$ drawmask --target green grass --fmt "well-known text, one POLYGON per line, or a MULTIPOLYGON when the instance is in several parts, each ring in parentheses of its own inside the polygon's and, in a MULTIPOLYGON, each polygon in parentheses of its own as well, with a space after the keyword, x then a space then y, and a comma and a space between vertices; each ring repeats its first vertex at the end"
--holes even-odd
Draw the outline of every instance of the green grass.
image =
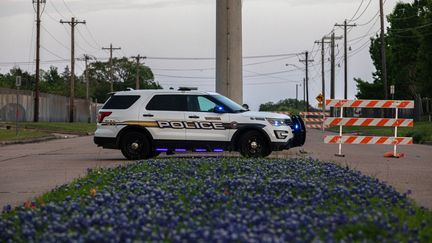
POLYGON ((15 123, 9 122, 0 122, 0 141, 12 141, 29 139, 36 138, 45 137, 52 133, 61 133, 81 135, 85 135, 93 133, 96 129, 96 124, 92 123, 85 123, 79 122, 75 123, 59 122, 40 122, 36 123, 32 122, 21 122, 18 124, 19 130, 18 136, 16 135, 15 128, 15 123), (11 129, 6 129, 8 127, 11 129))
MULTIPOLYGON (((38 123, 30 122, 20 122, 19 127, 27 129, 32 129, 46 132, 50 132, 69 133, 83 135, 94 132, 96 129, 96 123, 88 123, 78 122, 74 123, 62 122, 36 122, 38 123)), ((15 123, 0 123, 0 126, 10 126, 15 127, 15 123)))
POLYGON ((12 141, 29 139, 36 138, 45 137, 49 135, 48 133, 39 131, 31 130, 19 130, 18 135, 16 133, 15 129, 5 130, 7 129, 0 129, 0 141, 12 141))
MULTIPOLYGON (((398 128, 398 136, 405 137, 413 137, 415 143, 423 143, 426 141, 432 141, 432 122, 415 122, 413 128, 407 127, 402 127, 398 128)), ((343 133, 357 133, 360 135, 389 136, 394 136, 394 128, 390 127, 359 127, 353 126, 355 127, 343 127, 343 133)), ((339 127, 332 127, 327 130, 335 132, 339 132, 339 127)))

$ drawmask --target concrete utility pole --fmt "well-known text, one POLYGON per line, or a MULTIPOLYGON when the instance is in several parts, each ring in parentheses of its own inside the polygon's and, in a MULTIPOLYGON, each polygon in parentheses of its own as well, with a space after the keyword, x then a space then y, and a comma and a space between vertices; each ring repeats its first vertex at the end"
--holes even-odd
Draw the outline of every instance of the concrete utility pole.
POLYGON ((113 92, 113 63, 112 56, 113 50, 121 50, 121 48, 120 47, 114 48, 113 49, 112 44, 110 44, 110 47, 102 47, 102 50, 110 50, 110 60, 109 58, 110 64, 110 92, 113 92))
POLYGON ((384 15, 383 4, 383 0, 379 0, 380 2, 380 13, 381 31, 380 35, 381 45, 381 50, 382 70, 382 75, 384 88, 385 100, 388 100, 388 91, 389 93, 388 87, 387 76, 386 57, 386 45, 384 33, 384 27, 385 29, 384 22, 384 15))
POLYGON ((135 89, 138 90, 140 89, 139 71, 140 61, 142 59, 147 59, 145 58, 147 57, 138 55, 136 56, 135 56, 130 57, 136 60, 136 85, 135 89))
POLYGON ((37 34, 36 41, 36 60, 35 81, 35 89, 34 106, 33 121, 38 123, 39 119, 39 104, 40 82, 40 36, 41 12, 41 4, 46 4, 46 0, 33 0, 32 3, 37 5, 36 6, 36 36, 37 34))
POLYGON ((305 54, 305 60, 299 60, 300 62, 304 62, 306 67, 305 70, 305 82, 306 88, 305 86, 306 92, 306 110, 308 113, 309 109, 309 89, 308 85, 309 81, 308 72, 308 68, 309 62, 314 62, 314 60, 309 60, 309 52, 307 51, 303 54, 305 54))
POLYGON ((298 102, 299 104, 298 97, 298 88, 299 84, 296 84, 296 108, 298 108, 298 102))
POLYGON ((216 0, 216 81, 216 91, 230 98, 236 102, 242 104, 243 100, 242 59, 242 0, 216 0))
POLYGON ((74 53, 75 49, 75 37, 74 39, 75 31, 75 26, 78 24, 86 24, 86 21, 78 21, 73 17, 72 16, 71 21, 66 21, 60 20, 61 25, 62 24, 69 24, 71 27, 71 71, 70 82, 69 113, 69 122, 74 122, 74 91, 75 87, 74 83, 75 59, 74 53))
POLYGON ((348 74, 348 63, 347 58, 348 60, 347 53, 347 28, 350 27, 355 27, 358 25, 354 24, 347 24, 347 19, 346 21, 345 19, 344 24, 335 24, 335 26, 342 27, 344 27, 344 99, 347 99, 348 74))
POLYGON ((325 81, 325 44, 329 44, 332 42, 326 41, 324 36, 321 40, 322 41, 315 41, 315 43, 320 44, 321 44, 321 65, 322 71, 321 69, 322 81, 322 94, 324 98, 323 107, 323 111, 325 111, 325 102, 326 98, 325 81))

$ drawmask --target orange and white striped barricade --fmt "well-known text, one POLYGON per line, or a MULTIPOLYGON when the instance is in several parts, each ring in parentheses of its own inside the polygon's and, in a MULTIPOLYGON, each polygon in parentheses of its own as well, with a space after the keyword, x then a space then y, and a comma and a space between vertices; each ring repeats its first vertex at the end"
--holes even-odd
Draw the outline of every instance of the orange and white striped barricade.
POLYGON ((393 151, 385 154, 386 157, 394 157, 398 158, 403 156, 403 154, 397 154, 397 145, 409 145, 414 143, 412 137, 398 137, 398 127, 413 127, 414 123, 413 119, 398 119, 398 113, 399 109, 410 109, 414 108, 414 101, 408 100, 326 100, 326 107, 340 107, 340 117, 329 117, 325 119, 324 124, 326 126, 339 126, 339 135, 329 136, 325 136, 324 143, 329 144, 339 144, 339 152, 336 156, 344 156, 342 153, 342 144, 385 144, 394 146, 393 151), (343 108, 395 108, 395 118, 357 118, 343 117, 343 108), (387 127, 394 127, 394 137, 364 136, 342 136, 343 126, 364 126, 387 127))
POLYGON ((300 112, 300 114, 305 123, 306 128, 323 129, 323 131, 325 127, 323 124, 325 117, 331 115, 327 112, 300 112))

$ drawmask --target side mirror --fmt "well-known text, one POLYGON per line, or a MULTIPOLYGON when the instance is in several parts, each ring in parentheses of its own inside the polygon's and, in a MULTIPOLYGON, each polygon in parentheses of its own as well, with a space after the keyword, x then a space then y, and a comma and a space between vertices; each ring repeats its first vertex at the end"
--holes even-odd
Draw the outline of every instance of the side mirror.
POLYGON ((247 104, 243 104, 242 107, 247 110, 249 110, 249 106, 247 104))

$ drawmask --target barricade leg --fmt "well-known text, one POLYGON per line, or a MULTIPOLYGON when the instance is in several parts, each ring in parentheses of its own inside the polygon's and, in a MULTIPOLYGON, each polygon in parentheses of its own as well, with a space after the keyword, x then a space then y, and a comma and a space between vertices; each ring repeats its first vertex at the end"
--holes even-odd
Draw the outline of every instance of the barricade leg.
MULTIPOLYGON (((404 157, 404 154, 402 153, 397 153, 397 144, 396 140, 398 132, 398 126, 395 126, 394 129, 394 137, 393 152, 388 152, 384 154, 384 157, 393 158, 399 158, 404 157)), ((398 117, 398 109, 396 106, 395 111, 395 118, 397 121, 398 117)))
MULTIPOLYGON (((343 127, 341 124, 339 127, 339 153, 337 154, 335 154, 335 156, 340 157, 344 157, 346 156, 342 154, 342 139, 343 131, 343 127)), ((340 111, 340 118, 343 118, 343 113, 344 111, 343 106, 341 106, 340 111)))

